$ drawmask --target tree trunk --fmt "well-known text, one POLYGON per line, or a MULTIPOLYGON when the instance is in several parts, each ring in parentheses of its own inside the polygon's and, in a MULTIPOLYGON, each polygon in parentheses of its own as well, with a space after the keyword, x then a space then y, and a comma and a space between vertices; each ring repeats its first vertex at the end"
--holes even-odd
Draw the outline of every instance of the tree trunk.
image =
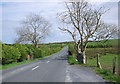
POLYGON ((78 62, 83 63, 81 64, 86 64, 87 62, 86 63, 86 58, 85 51, 81 52, 81 49, 77 46, 78 51, 77 52, 77 58, 78 62))
POLYGON ((83 63, 83 58, 82 53, 79 53, 78 51, 77 55, 77 59, 79 63, 83 63))
POLYGON ((86 60, 87 62, 86 58, 85 51, 82 52, 83 58, 83 64, 87 64, 87 63, 86 60))
POLYGON ((87 55, 83 54, 83 52, 81 53, 77 53, 77 58, 78 62, 82 63, 83 64, 87 64, 86 56, 87 55))
POLYGON ((38 48, 38 44, 36 44, 36 48, 38 48))
POLYGON ((38 45, 35 41, 34 47, 35 45, 35 48, 38 48, 38 45))
POLYGON ((80 47, 79 46, 78 44, 77 46, 77 58, 78 62, 83 63, 82 58, 83 60, 83 58, 80 47))

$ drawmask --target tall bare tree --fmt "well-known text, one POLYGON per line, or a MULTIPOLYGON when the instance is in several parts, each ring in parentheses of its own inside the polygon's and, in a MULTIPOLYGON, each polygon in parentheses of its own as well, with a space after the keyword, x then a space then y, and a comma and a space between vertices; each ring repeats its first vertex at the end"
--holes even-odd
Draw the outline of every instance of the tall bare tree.
POLYGON ((30 42, 34 44, 36 48, 38 47, 38 43, 43 39, 47 36, 45 35, 48 35, 50 26, 51 26, 48 21, 44 19, 41 15, 33 14, 31 14, 27 16, 22 22, 22 27, 20 27, 17 31, 18 39, 16 41, 17 43, 24 42, 30 42))
POLYGON ((58 14, 59 16, 60 21, 64 24, 64 27, 59 27, 60 30, 68 32, 72 37, 74 41, 75 45, 74 49, 75 48, 77 52, 77 60, 82 63, 86 64, 86 56, 85 54, 88 42, 90 38, 98 40, 103 39, 110 38, 112 34, 116 32, 116 26, 109 25, 104 23, 101 18, 102 18, 102 15, 108 10, 103 10, 105 9, 101 7, 98 9, 93 9, 88 3, 88 2, 83 1, 85 0, 80 0, 79 2, 73 1, 75 2, 65 2, 65 4, 66 10, 58 14))

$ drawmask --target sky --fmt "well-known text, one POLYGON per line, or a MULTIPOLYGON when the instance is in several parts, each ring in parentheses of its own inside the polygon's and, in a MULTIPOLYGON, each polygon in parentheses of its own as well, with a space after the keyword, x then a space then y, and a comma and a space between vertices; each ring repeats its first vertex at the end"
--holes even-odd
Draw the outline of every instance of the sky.
MULTIPOLYGON (((59 30, 58 27, 60 27, 60 23, 57 17, 57 13, 63 11, 64 9, 64 7, 63 2, 65 1, 59 0, 45 0, 47 1, 41 0, 24 0, 22 3, 21 0, 11 0, 13 1, 7 0, 3 0, 2 3, 0 3, 0 36, 0 41, 1 39, 3 43, 6 43, 11 44, 15 42, 14 40, 17 38, 16 30, 21 26, 21 21, 24 20, 25 17, 31 13, 39 14, 41 15, 51 23, 52 27, 51 28, 50 27, 51 31, 50 35, 42 42, 47 43, 59 42, 68 41, 72 41, 72 39, 70 35, 59 30)), ((104 22, 112 24, 114 24, 118 25, 118 0, 104 0, 104 2, 101 0, 86 0, 91 4, 95 7, 95 8, 103 6, 107 9, 107 8, 111 8, 110 9, 103 17, 104 22)))

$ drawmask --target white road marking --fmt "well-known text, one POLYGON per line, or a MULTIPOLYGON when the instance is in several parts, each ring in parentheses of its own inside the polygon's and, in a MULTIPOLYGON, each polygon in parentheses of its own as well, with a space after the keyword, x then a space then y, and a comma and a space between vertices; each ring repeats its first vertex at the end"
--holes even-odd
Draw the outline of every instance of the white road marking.
POLYGON ((66 77, 65 82, 72 82, 72 80, 70 76, 70 70, 68 69, 70 69, 67 65, 66 72, 66 77))
POLYGON ((32 70, 34 70, 40 66, 35 66, 37 67, 32 68, 32 70))
POLYGON ((47 63, 51 62, 49 61, 45 62, 47 63))

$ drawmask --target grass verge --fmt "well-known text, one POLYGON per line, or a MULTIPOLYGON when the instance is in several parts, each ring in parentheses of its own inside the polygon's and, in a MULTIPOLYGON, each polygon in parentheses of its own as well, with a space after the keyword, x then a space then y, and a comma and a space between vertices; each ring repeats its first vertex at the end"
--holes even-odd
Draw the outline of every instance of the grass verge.
MULTIPOLYGON (((93 67, 94 68, 96 73, 102 77, 110 82, 116 82, 120 83, 120 77, 119 77, 116 75, 112 73, 112 67, 113 59, 116 55, 117 57, 117 54, 114 54, 106 53, 106 55, 101 55, 100 58, 100 62, 103 68, 104 69, 101 69, 97 68, 97 59, 96 58, 88 59, 87 60, 87 64, 81 64, 76 61, 72 56, 73 55, 68 55, 68 62, 71 66, 72 65, 80 64, 80 66, 89 67, 93 67)), ((116 67, 118 64, 118 57, 117 60, 116 67)))
POLYGON ((102 77, 110 82, 115 82, 120 83, 120 77, 114 74, 109 70, 107 70, 96 68, 96 71, 94 71, 102 77))
POLYGON ((74 59, 72 55, 68 55, 68 63, 71 65, 81 64, 79 62, 74 59))
MULTIPOLYGON (((52 53, 51 55, 42 57, 41 58, 37 58, 29 61, 26 60, 21 62, 8 64, 4 65, 0 65, 0 70, 5 69, 16 66, 27 63, 38 60, 48 57, 53 55, 52 53)), ((61 50, 65 48, 64 46, 61 50)), ((57 53, 60 51, 56 52, 57 53)), ((55 53, 54 52, 54 54, 55 54, 55 53)))

